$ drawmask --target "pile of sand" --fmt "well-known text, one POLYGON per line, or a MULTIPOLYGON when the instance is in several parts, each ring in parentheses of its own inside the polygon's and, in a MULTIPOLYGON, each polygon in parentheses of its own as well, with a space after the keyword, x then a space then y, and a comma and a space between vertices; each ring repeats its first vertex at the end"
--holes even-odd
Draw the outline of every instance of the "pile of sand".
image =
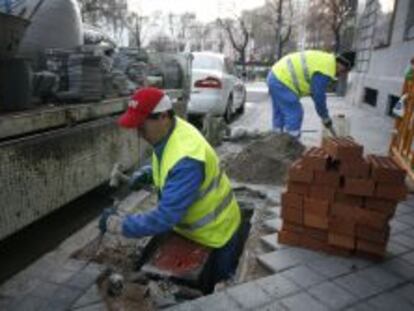
POLYGON ((266 136, 247 145, 239 152, 230 156, 223 162, 227 173, 231 178, 241 182, 261 184, 274 184, 279 185, 284 183, 286 178, 288 169, 292 163, 301 156, 305 148, 302 144, 288 135, 284 134, 271 133, 266 136))

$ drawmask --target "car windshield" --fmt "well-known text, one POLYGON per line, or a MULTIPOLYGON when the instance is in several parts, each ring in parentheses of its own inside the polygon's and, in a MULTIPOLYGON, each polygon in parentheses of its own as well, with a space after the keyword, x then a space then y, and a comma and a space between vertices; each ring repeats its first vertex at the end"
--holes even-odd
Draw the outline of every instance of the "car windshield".
POLYGON ((205 55, 199 55, 195 54, 194 57, 193 63, 192 65, 193 69, 209 69, 220 70, 220 72, 223 68, 223 63, 221 59, 216 57, 213 57, 205 55))

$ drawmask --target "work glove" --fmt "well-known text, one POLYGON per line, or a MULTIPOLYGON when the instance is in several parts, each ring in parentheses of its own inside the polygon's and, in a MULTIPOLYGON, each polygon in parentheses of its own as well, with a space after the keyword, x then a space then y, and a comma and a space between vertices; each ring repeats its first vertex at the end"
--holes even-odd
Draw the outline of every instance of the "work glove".
POLYGON ((138 170, 134 172, 130 178, 129 183, 129 188, 132 190, 138 190, 145 186, 150 185, 152 182, 152 167, 149 165, 147 165, 142 167, 138 170))
POLYGON ((325 128, 330 129, 333 127, 333 123, 331 119, 332 118, 327 117, 329 118, 326 118, 322 119, 322 122, 325 128))
POLYGON ((118 214, 116 209, 112 207, 113 208, 106 208, 102 213, 99 222, 99 227, 101 234, 105 234, 106 232, 117 233, 121 233, 122 231, 122 219, 118 214))

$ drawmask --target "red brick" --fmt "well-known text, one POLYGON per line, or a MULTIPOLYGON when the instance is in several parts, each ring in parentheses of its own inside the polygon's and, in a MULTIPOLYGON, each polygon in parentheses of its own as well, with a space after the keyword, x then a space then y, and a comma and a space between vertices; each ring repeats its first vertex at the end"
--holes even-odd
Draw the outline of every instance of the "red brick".
POLYGON ((316 199, 310 198, 304 198, 304 211, 307 212, 314 214, 320 215, 327 216, 329 212, 329 201, 316 199))
POLYGON ((304 235, 305 236, 301 236, 300 241, 300 245, 303 247, 316 251, 325 251, 325 250, 327 246, 327 242, 322 241, 314 238, 313 237, 304 235))
POLYGON ((289 221, 290 223, 303 224, 303 208, 299 208, 287 205, 282 207, 281 215, 283 220, 289 221))
POLYGON ((351 250, 355 249, 355 243, 356 241, 354 236, 349 236, 337 234, 335 233, 329 232, 328 239, 328 243, 331 245, 340 247, 351 250))
POLYGON ((335 160, 346 161, 351 161, 356 159, 360 160, 363 156, 363 147, 355 142, 352 138, 344 137, 338 138, 329 138, 324 140, 322 146, 325 151, 335 160))
POLYGON ((373 180, 378 182, 393 183, 404 183, 406 172, 390 157, 381 156, 373 155, 368 155, 367 159, 371 165, 371 169, 372 173, 371 174, 373 180))
POLYGON ((313 185, 315 186, 310 186, 309 191, 309 197, 316 199, 323 200, 331 202, 333 202, 335 198, 335 195, 336 189, 333 187, 318 185, 313 185))
POLYGON ((291 223, 288 221, 284 220, 282 225, 282 229, 283 231, 287 231, 294 232, 299 234, 303 234, 304 230, 304 227, 301 225, 295 223, 291 223))
POLYGON ((340 183, 340 176, 338 172, 334 171, 315 171, 314 174, 314 184, 319 185, 323 185, 333 187, 339 187, 340 183))
POLYGON ((389 216, 393 216, 397 206, 397 202, 390 200, 381 199, 375 198, 366 198, 364 204, 365 208, 373 210, 380 213, 385 214, 389 216))
POLYGON ((313 214, 306 211, 304 211, 304 222, 305 226, 308 226, 313 228, 324 229, 328 229, 328 217, 326 216, 321 215, 317 214, 313 214))
POLYGON ((378 183, 376 186, 375 193, 375 197, 393 200, 401 201, 406 199, 407 195, 407 189, 405 185, 406 184, 393 185, 395 184, 385 183, 378 183))
POLYGON ((342 192, 338 191, 335 195, 335 202, 340 203, 346 204, 347 205, 351 205, 357 207, 362 207, 363 205, 363 197, 346 194, 342 192))
POLYGON ((359 208, 352 205, 341 203, 333 203, 331 207, 331 216, 339 219, 345 221, 352 222, 356 222, 357 216, 355 211, 359 208))
POLYGON ((357 238, 362 239, 368 241, 379 243, 383 243, 387 242, 389 235, 390 230, 389 226, 385 226, 384 230, 379 230, 365 226, 361 225, 357 226, 356 234, 357 238))
POLYGON ((278 241, 280 244, 284 244, 296 246, 300 245, 300 241, 301 235, 295 232, 285 231, 287 230, 283 230, 278 233, 278 241))
POLYGON ((287 190, 288 188, 288 192, 298 194, 305 196, 309 195, 309 184, 298 182, 289 182, 288 185, 287 190))
POLYGON ((310 183, 312 182, 314 177, 313 172, 312 170, 304 167, 303 165, 303 161, 304 160, 300 159, 293 163, 289 169, 288 180, 291 181, 297 182, 310 183))
POLYGON ((343 176, 353 178, 368 178, 370 174, 370 165, 365 159, 361 158, 360 160, 356 159, 352 161, 343 161, 339 166, 339 173, 343 176))
POLYGON ((372 196, 374 193, 375 188, 375 184, 374 181, 367 179, 363 179, 347 178, 345 181, 345 185, 343 189, 343 192, 347 194, 357 195, 362 196, 372 196))
POLYGON ((369 209, 363 208, 357 208, 356 210, 357 220, 357 224, 360 225, 365 225, 379 230, 383 230, 387 225, 390 218, 386 215, 369 209))
POLYGON ((328 168, 329 160, 329 155, 321 148, 315 147, 311 147, 310 149, 306 151, 303 155, 303 164, 307 169, 316 170, 325 170, 328 168))
POLYGON ((332 216, 329 220, 328 228, 329 232, 330 232, 342 235, 351 236, 355 236, 356 232, 356 222, 352 220, 341 218, 336 217, 332 216))
POLYGON ((284 192, 281 197, 281 205, 284 207, 288 206, 290 207, 303 208, 303 196, 298 194, 288 192, 284 192))
POLYGON ((327 242, 328 238, 328 232, 327 230, 314 228, 308 227, 304 227, 304 230, 303 235, 308 236, 314 239, 321 241, 327 242))
POLYGON ((357 243, 356 246, 357 250, 373 255, 381 257, 385 257, 386 248, 386 244, 384 243, 375 243, 361 239, 357 239, 357 243))

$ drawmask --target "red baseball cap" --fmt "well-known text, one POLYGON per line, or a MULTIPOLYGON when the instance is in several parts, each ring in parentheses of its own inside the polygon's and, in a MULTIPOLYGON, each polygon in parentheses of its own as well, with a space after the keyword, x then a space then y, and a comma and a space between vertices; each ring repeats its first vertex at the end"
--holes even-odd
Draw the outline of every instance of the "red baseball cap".
POLYGON ((131 98, 129 102, 127 111, 118 119, 118 123, 121 127, 130 128, 137 128, 141 126, 145 121, 150 114, 155 113, 171 110, 172 108, 172 104, 170 98, 164 92, 157 88, 151 87, 138 89, 131 98))

